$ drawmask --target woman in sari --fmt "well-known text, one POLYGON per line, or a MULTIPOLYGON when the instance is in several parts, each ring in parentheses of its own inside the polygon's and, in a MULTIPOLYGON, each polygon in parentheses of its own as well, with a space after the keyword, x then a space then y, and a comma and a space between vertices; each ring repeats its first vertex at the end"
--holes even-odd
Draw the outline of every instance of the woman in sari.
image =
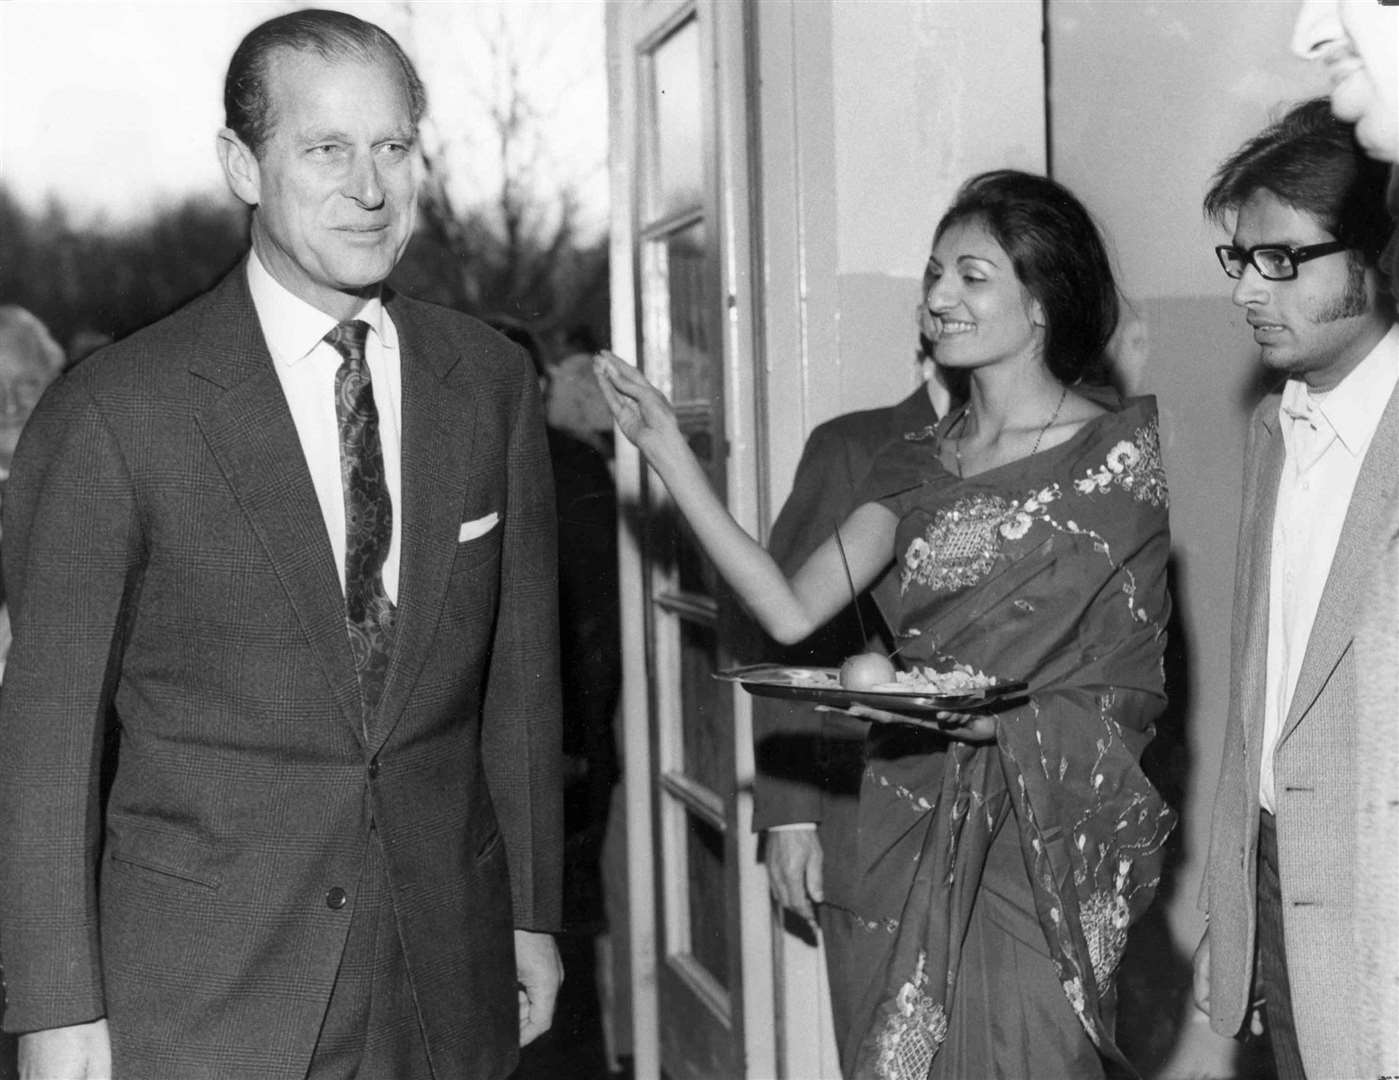
POLYGON ((882 452, 863 486, 860 505, 790 581, 723 509, 687 447, 667 403, 635 370, 604 354, 596 367, 618 426, 658 472, 711 559, 763 628, 780 641, 800 641, 849 603, 845 562, 859 592, 895 558, 902 573, 897 655, 904 667, 963 668, 1029 683, 1025 697, 993 713, 938 714, 939 732, 893 723, 872 724, 861 798, 860 849, 865 881, 856 944, 864 994, 843 1066, 847 1076, 900 1080, 1012 1077, 1080 1078, 1131 1070, 1112 1038, 1113 981, 1129 928, 1153 898, 1173 816, 1137 766, 1164 703, 1162 664, 1166 625, 1167 496, 1152 400, 1118 401, 1106 391, 1104 350, 1116 324, 1118 295, 1101 239, 1082 204, 1053 180, 1002 170, 969 180, 937 227, 928 267, 925 303, 939 363, 968 377, 969 400, 934 428, 905 434, 882 452))

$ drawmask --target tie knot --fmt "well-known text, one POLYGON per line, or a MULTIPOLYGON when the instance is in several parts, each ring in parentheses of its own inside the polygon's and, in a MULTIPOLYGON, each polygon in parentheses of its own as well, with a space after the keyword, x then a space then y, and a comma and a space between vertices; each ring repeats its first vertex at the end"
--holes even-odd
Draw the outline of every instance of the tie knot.
POLYGON ((365 349, 369 324, 361 319, 338 323, 323 339, 339 352, 344 359, 352 364, 363 364, 365 357, 365 349))

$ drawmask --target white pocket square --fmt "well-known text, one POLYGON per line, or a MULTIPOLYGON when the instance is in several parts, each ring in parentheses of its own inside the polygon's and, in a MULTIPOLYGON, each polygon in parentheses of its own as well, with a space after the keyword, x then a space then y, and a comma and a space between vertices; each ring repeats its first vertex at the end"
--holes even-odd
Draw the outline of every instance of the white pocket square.
POLYGON ((497 512, 492 511, 483 517, 462 523, 459 530, 459 543, 475 539, 486 534, 498 524, 499 516, 497 512))

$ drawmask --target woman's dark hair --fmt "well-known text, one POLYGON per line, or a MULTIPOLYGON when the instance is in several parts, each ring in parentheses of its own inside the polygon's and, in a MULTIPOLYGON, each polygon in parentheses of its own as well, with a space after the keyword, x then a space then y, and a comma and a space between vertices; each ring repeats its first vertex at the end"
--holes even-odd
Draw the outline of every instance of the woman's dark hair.
POLYGON ((235 50, 225 80, 225 124, 259 158, 271 133, 274 117, 267 82, 269 59, 280 49, 314 53, 327 60, 371 61, 384 57, 399 68, 409 103, 411 121, 416 127, 426 110, 426 92, 413 64, 392 36, 377 26, 344 12, 320 9, 304 9, 270 19, 251 30, 235 50))
POLYGON ((1087 210, 1072 193, 1052 179, 1014 170, 997 170, 978 175, 965 182, 937 226, 934 242, 952 225, 971 221, 980 225, 1010 257, 1018 280, 1042 306, 1046 322, 1044 358, 1050 373, 1065 384, 1086 383, 1105 386, 1110 380, 1106 349, 1118 323, 1119 295, 1102 237, 1087 210))

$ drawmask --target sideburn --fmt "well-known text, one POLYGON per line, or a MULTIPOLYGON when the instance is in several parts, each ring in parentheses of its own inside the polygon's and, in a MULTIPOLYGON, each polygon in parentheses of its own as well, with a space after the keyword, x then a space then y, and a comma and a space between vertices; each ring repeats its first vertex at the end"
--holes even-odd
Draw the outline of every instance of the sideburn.
POLYGON ((1314 321, 1319 324, 1333 322, 1365 315, 1369 309, 1369 299, 1366 293, 1365 282, 1366 268, 1363 261, 1352 251, 1347 257, 1348 269, 1346 285, 1342 294, 1321 307, 1314 317, 1314 321))

